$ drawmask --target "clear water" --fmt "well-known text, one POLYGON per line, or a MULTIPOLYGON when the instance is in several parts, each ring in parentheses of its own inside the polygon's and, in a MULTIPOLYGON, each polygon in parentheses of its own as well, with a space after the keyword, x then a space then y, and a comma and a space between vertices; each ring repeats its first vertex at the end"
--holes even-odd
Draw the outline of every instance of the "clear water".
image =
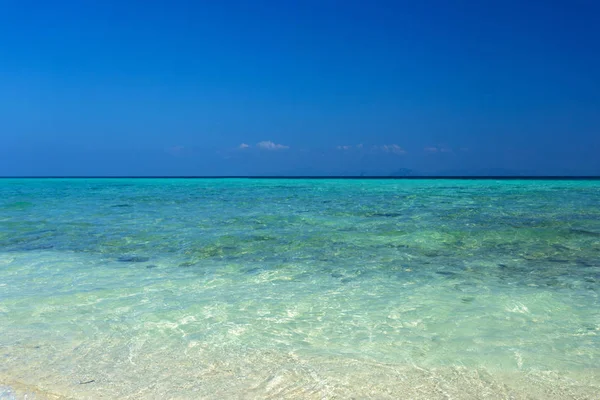
POLYGON ((61 398, 441 398, 600 398, 600 181, 331 180, 164 179, 0 179, 0 398, 61 398))

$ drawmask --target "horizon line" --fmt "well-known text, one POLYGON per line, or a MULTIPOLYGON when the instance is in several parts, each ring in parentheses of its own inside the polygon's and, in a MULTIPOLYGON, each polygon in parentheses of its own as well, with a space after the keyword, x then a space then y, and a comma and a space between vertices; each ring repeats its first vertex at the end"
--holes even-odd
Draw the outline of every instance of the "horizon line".
POLYGON ((296 175, 291 176, 283 175, 91 175, 87 176, 81 175, 57 175, 53 176, 37 175, 29 175, 27 176, 0 176, 0 179, 334 179, 373 180, 377 179, 388 180, 450 180, 454 179, 475 180, 600 180, 600 175, 525 175, 521 176, 515 175, 422 175, 406 176, 372 175, 367 176, 351 175, 346 176, 340 175, 308 175, 304 176, 296 175))

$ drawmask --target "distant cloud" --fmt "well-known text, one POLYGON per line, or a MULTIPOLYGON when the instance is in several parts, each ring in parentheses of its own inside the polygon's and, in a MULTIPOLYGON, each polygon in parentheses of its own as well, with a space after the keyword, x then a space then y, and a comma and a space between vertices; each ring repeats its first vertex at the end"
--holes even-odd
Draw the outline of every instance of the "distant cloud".
POLYGON ((249 145, 245 143, 241 143, 238 147, 238 149, 246 149, 250 147, 249 145))
MULTIPOLYGON (((378 151, 400 155, 408 153, 400 146, 396 144, 386 144, 384 145, 373 145, 369 148, 371 152, 378 152, 378 151)), ((364 144, 359 144, 354 146, 350 145, 337 145, 335 149, 345 151, 352 150, 355 148, 360 150, 364 149, 364 144)))
POLYGON ((450 148, 443 146, 431 146, 429 147, 425 147, 424 150, 425 152, 430 153, 453 153, 453 150, 450 148))
POLYGON ((289 149, 289 146, 283 145, 281 144, 277 144, 271 141, 262 141, 256 144, 256 146, 261 149, 266 150, 274 151, 275 150, 282 150, 289 149))
POLYGON ((396 144, 390 144, 388 145, 384 145, 380 146, 380 150, 385 151, 383 152, 391 153, 399 155, 406 154, 406 150, 403 149, 403 148, 396 144))

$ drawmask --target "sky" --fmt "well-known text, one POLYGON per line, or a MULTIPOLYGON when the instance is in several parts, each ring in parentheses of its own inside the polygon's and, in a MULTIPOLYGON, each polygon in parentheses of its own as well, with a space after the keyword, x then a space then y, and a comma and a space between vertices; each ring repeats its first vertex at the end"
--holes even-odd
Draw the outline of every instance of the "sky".
POLYGON ((0 176, 103 175, 386 175, 395 174, 444 175, 600 175, 600 2, 579 0, 561 1, 466 0, 380 1, 331 0, 165 1, 150 0, 56 1, 0 0, 0 176))

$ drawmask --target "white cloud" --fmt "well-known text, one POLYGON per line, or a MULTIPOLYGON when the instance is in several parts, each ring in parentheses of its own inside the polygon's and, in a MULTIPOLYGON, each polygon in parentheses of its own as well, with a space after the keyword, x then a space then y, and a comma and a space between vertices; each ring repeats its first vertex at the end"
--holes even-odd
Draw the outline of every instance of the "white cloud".
POLYGON ((425 147, 424 150, 425 152, 432 153, 439 153, 437 152, 444 153, 453 153, 453 150, 450 148, 443 146, 432 146, 428 147, 425 147))
POLYGON ((250 147, 249 145, 245 143, 241 143, 238 147, 238 149, 246 149, 250 147))
MULTIPOLYGON (((369 152, 382 152, 391 153, 399 155, 407 154, 407 151, 400 146, 396 144, 387 144, 385 145, 373 145, 369 147, 369 152)), ((340 145, 336 146, 336 149, 346 151, 355 149, 362 150, 366 147, 362 143, 355 145, 340 145)))
POLYGON ((282 150, 289 149, 289 146, 284 145, 280 144, 277 144, 271 141, 262 141, 258 143, 257 142, 257 147, 264 150, 282 150))
POLYGON ((406 150, 396 144, 391 144, 387 145, 381 145, 380 149, 385 152, 392 153, 400 155, 402 154, 406 154, 406 150))

